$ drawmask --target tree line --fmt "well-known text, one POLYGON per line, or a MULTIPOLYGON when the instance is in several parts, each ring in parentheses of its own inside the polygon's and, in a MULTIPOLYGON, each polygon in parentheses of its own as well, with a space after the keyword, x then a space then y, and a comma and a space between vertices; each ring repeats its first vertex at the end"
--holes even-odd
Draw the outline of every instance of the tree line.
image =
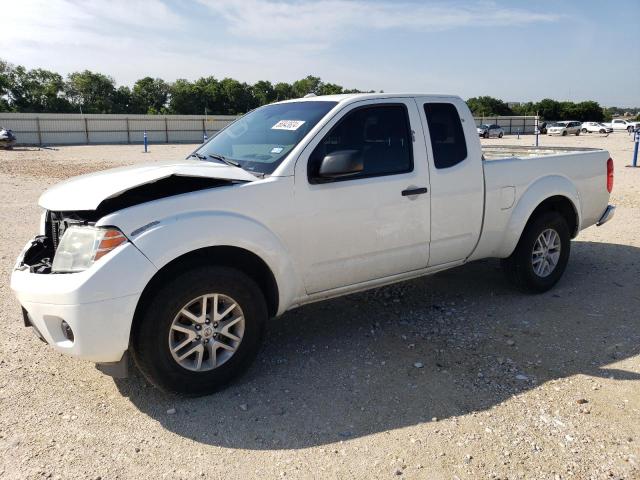
POLYGON ((71 73, 65 79, 58 73, 40 68, 29 70, 19 65, 13 65, 0 59, 0 111, 8 111, 34 113, 71 113, 192 114, 217 114, 232 115, 244 113, 259 106, 277 101, 298 98, 310 93, 321 95, 345 93, 361 93, 356 89, 348 89, 336 84, 323 82, 319 77, 309 76, 292 83, 279 82, 275 84, 262 80, 253 85, 230 78, 219 80, 212 76, 203 77, 193 82, 181 78, 173 82, 167 82, 160 78, 144 77, 135 82, 132 88, 125 86, 117 86, 113 78, 107 75, 87 70, 71 73))
MULTIPOLYGON (((133 87, 117 86, 113 78, 107 75, 87 70, 71 73, 65 78, 58 73, 44 69, 28 69, 20 65, 14 65, 0 59, 0 111, 35 113, 71 113, 192 114, 214 114, 235 115, 272 102, 301 97, 310 93, 320 95, 346 93, 361 93, 359 89, 348 89, 336 84, 323 82, 319 77, 309 76, 291 83, 281 82, 273 84, 264 80, 251 84, 230 78, 219 80, 212 76, 203 77, 193 82, 185 79, 167 82, 160 78, 144 77, 135 82, 133 87)), ((475 116, 526 115, 538 115, 547 120, 584 120, 599 121, 608 120, 614 115, 618 115, 621 110, 615 107, 604 109, 595 101, 575 102, 560 102, 552 99, 516 104, 508 104, 501 100, 487 96, 468 98, 467 103, 475 116)))
POLYGON ((581 102, 559 101, 547 98, 537 102, 532 102, 509 104, 501 100, 488 96, 468 98, 467 104, 475 116, 485 116, 538 115, 544 120, 565 120, 588 121, 610 121, 612 117, 619 116, 629 111, 640 117, 638 108, 626 109, 615 107, 603 108, 597 101, 585 101, 581 102))

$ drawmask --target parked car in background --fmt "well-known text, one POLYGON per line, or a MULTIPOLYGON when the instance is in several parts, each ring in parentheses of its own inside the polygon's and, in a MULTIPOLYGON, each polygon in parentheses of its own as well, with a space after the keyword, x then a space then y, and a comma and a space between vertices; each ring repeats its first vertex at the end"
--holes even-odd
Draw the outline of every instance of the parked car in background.
POLYGON ((16 143, 17 139, 15 135, 11 129, 3 128, 5 127, 0 127, 0 147, 8 150, 13 148, 16 143))
POLYGON ((486 138, 495 137, 502 138, 504 135, 504 130, 499 125, 495 124, 488 125, 486 124, 482 124, 477 127, 477 131, 480 137, 486 138))
POLYGON ((218 133, 186 159, 132 166, 82 176, 49 188, 39 199, 43 210, 39 234, 25 246, 14 267, 10 284, 22 306, 23 322, 56 351, 97 363, 104 373, 126 376, 129 354, 148 380, 164 390, 192 394, 213 393, 246 370, 259 350, 266 321, 298 306, 437 272, 483 258, 500 258, 507 277, 521 290, 536 293, 548 291, 561 279, 569 258, 571 241, 582 229, 611 220, 615 208, 607 203, 613 187, 613 161, 606 150, 577 148, 481 146, 470 109, 460 97, 379 93, 319 96, 271 104, 253 110, 218 133))
POLYGON ((551 124, 547 129, 547 135, 558 135, 565 136, 569 134, 580 135, 582 123, 578 121, 561 121, 551 124))
POLYGON ((600 134, 610 133, 613 131, 612 127, 606 125, 602 123, 596 122, 583 122, 581 128, 581 133, 602 133, 600 134))
POLYGON ((621 131, 625 130, 632 133, 635 129, 640 128, 640 122, 636 121, 630 121, 622 119, 613 119, 611 123, 605 123, 606 126, 610 126, 614 131, 621 131))
POLYGON ((548 122, 547 121, 540 123, 538 126, 538 130, 540 134, 545 134, 547 133, 547 129, 551 122, 548 122))

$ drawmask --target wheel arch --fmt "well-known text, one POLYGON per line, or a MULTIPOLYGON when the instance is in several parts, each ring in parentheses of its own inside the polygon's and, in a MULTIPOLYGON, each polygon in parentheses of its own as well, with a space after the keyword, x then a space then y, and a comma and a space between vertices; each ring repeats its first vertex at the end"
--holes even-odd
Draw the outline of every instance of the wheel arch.
POLYGON ((505 238, 501 247, 499 256, 503 258, 508 257, 515 249, 524 229, 535 217, 544 212, 555 211, 561 214, 567 222, 571 238, 575 238, 580 230, 581 221, 579 196, 575 187, 567 178, 559 176, 543 177, 532 184, 522 196, 515 207, 505 233, 505 238))
POLYGON ((183 254, 168 263, 158 270, 146 285, 139 299, 135 310, 132 327, 132 332, 134 332, 145 307, 158 287, 164 282, 192 268, 209 265, 214 266, 224 266, 238 269, 256 282, 264 295, 270 317, 275 316, 279 308, 279 288, 274 273, 264 260, 254 253, 241 247, 223 245, 200 248, 183 254))

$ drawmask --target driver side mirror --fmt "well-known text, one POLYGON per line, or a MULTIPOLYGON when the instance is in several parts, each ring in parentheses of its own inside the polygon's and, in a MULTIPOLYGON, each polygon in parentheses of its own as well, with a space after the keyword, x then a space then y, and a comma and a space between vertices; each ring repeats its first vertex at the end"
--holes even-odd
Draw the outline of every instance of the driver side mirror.
POLYGON ((362 154, 359 150, 340 150, 331 153, 325 156, 320 163, 316 180, 319 183, 330 181, 344 177, 352 176, 362 172, 364 169, 362 154))

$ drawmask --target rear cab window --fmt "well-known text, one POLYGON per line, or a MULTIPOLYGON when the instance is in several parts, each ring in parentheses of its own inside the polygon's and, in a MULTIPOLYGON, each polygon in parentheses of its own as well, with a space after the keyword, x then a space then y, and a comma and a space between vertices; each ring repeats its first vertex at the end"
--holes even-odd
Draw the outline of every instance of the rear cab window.
POLYGON ((423 107, 427 121, 433 152, 433 159, 435 167, 439 169, 449 168, 463 161, 467 158, 467 147, 459 112, 453 104, 449 103, 425 103, 423 107))

